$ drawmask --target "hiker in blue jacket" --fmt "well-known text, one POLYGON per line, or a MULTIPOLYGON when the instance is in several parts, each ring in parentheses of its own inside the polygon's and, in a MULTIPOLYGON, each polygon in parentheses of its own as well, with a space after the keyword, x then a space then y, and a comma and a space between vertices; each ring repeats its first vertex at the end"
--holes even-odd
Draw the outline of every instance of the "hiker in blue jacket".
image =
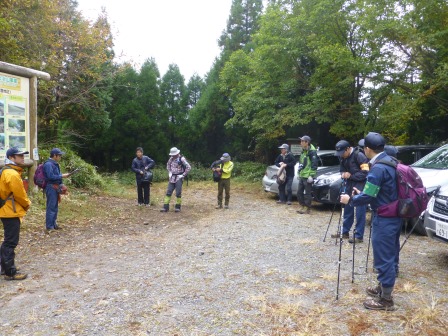
POLYGON ((363 204, 370 204, 372 209, 372 242, 374 258, 374 268, 378 269, 378 274, 377 278, 379 282, 378 286, 374 287, 368 287, 366 290, 367 294, 375 298, 367 300, 363 303, 365 308, 375 310, 394 310, 394 302, 392 296, 392 292, 394 288, 397 271, 396 266, 396 261, 398 260, 400 247, 399 240, 401 229, 401 218, 397 217, 383 217, 378 215, 377 211, 380 206, 388 204, 398 199, 398 189, 396 181, 396 169, 386 164, 378 163, 378 161, 388 161, 393 162, 392 158, 384 152, 385 140, 379 133, 370 132, 364 139, 365 150, 365 155, 370 159, 369 163, 371 167, 367 176, 367 181, 362 192, 355 187, 352 196, 345 194, 341 195, 341 203, 346 204, 350 204, 356 207, 363 204))
POLYGON ((46 195, 46 228, 48 233, 61 228, 57 224, 58 206, 60 194, 64 191, 62 179, 72 175, 69 173, 61 174, 59 163, 65 153, 58 148, 53 148, 50 152, 50 158, 45 162, 43 167, 46 183, 45 191, 46 195))
POLYGON ((140 206, 144 205, 149 207, 150 203, 150 181, 145 181, 144 179, 145 171, 152 169, 155 165, 155 161, 147 156, 143 155, 143 150, 141 146, 136 149, 136 156, 133 160, 131 169, 136 175, 136 183, 137 189, 138 201, 137 205, 140 206))

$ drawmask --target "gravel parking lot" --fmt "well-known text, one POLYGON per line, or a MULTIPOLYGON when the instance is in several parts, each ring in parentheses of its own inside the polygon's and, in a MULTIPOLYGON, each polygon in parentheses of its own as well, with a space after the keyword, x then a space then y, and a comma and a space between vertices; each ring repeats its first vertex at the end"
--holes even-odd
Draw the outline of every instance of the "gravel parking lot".
MULTIPOLYGON (((398 310, 394 312, 373 312, 364 309, 365 287, 375 283, 375 276, 366 265, 367 243, 357 245, 355 261, 355 278, 352 284, 352 244, 343 244, 339 300, 335 301, 339 247, 332 238, 322 241, 333 208, 316 205, 311 215, 297 215, 296 206, 277 205, 271 196, 239 184, 234 186, 230 210, 214 210, 216 184, 191 185, 185 189, 182 213, 159 213, 159 203, 149 208, 136 207, 132 200, 101 196, 82 201, 66 199, 66 203, 79 201, 79 208, 93 208, 95 215, 67 220, 62 231, 49 235, 43 233, 41 224, 34 221, 43 214, 30 215, 28 229, 23 232, 17 254, 17 264, 30 278, 20 282, 0 280, 1 334, 24 335, 413 335, 445 335, 448 327, 448 253, 447 246, 420 236, 412 236, 402 251, 400 272, 394 297, 398 310)), ((155 185, 152 192, 154 200, 161 199, 165 185, 155 185)), ((338 211, 330 228, 330 233, 337 230, 338 211)))

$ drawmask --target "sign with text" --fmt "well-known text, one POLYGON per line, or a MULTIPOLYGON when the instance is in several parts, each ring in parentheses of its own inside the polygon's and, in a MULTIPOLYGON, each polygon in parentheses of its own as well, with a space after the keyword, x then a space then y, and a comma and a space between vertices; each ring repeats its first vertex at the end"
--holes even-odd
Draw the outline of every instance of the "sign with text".
MULTIPOLYGON (((7 149, 13 147, 17 147, 21 150, 25 150, 29 151, 30 146, 29 117, 29 79, 27 78, 11 75, 0 72, 0 160, 4 160, 7 149)), ((29 159, 29 154, 24 156, 29 159)))

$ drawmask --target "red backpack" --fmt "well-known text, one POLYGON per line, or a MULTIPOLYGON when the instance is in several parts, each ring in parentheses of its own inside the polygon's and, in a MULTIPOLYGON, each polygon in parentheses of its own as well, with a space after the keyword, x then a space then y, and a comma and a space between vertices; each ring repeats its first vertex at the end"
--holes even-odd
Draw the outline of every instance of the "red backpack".
POLYGON ((426 208, 429 199, 425 188, 419 175, 412 167, 402 164, 397 161, 392 162, 383 160, 381 160, 376 163, 381 163, 396 168, 396 174, 398 193, 398 199, 391 203, 382 206, 377 209, 379 216, 386 217, 415 218, 419 216, 426 208))
POLYGON ((47 182, 46 184, 46 180, 44 172, 44 164, 39 164, 35 172, 33 180, 34 180, 34 184, 38 186, 39 188, 44 189, 45 189, 47 182))

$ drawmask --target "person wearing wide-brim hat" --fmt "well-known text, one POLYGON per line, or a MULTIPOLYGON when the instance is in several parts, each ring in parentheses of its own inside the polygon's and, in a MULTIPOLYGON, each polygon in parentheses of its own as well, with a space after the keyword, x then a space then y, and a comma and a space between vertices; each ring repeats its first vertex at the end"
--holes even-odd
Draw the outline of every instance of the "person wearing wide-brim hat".
POLYGON ((221 177, 218 183, 218 189, 217 204, 216 209, 222 209, 223 205, 223 194, 225 189, 224 209, 229 209, 230 191, 230 180, 232 171, 234 167, 234 163, 231 160, 230 153, 224 153, 220 159, 221 163, 220 163, 219 167, 213 167, 212 170, 217 171, 221 173, 221 177))
POLYGON ((371 166, 367 178, 366 184, 362 192, 355 187, 352 195, 344 194, 340 196, 341 203, 355 206, 370 204, 372 211, 372 243, 374 258, 374 268, 378 270, 378 285, 374 287, 368 287, 366 290, 367 294, 372 297, 363 303, 365 308, 375 310, 394 310, 394 303, 392 295, 396 279, 400 248, 401 218, 397 217, 386 217, 378 215, 378 209, 398 200, 398 189, 396 179, 396 169, 386 163, 394 164, 394 160, 384 151, 385 147, 385 139, 379 134, 375 132, 369 132, 364 140, 364 150, 371 166))
POLYGON ((184 157, 180 155, 180 150, 176 147, 172 147, 169 152, 170 158, 167 163, 167 168, 169 176, 169 180, 165 198, 164 199, 164 203, 161 212, 169 212, 169 206, 172 194, 176 189, 176 197, 175 212, 181 212, 182 196, 182 187, 184 178, 186 177, 191 169, 190 165, 184 157))

